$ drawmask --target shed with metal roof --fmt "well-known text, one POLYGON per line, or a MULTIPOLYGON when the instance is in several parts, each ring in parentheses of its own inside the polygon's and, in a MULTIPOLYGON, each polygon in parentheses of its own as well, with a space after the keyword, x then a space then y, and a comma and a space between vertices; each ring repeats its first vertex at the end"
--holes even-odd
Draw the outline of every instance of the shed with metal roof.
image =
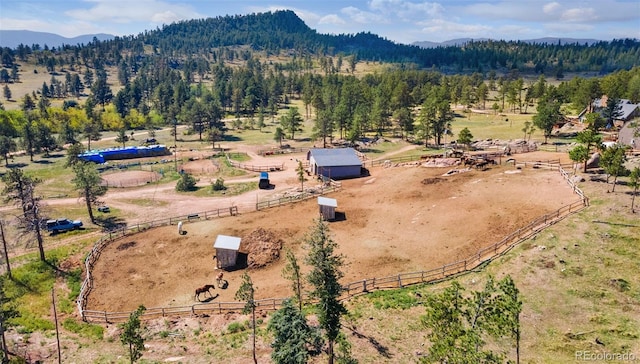
POLYGON ((237 262, 238 252, 240 247, 241 239, 240 237, 236 237, 223 235, 218 235, 215 242, 213 246, 215 250, 216 254, 216 261, 217 267, 222 269, 234 267, 237 262))
POLYGON ((337 200, 335 199, 319 196, 318 199, 318 203, 320 211, 321 217, 322 215, 323 220, 335 220, 335 214, 337 206, 337 200))
POLYGON ((362 162, 353 148, 337 148, 333 149, 310 149, 306 156, 309 163, 309 170, 311 174, 333 179, 340 179, 357 177, 361 176, 362 162))

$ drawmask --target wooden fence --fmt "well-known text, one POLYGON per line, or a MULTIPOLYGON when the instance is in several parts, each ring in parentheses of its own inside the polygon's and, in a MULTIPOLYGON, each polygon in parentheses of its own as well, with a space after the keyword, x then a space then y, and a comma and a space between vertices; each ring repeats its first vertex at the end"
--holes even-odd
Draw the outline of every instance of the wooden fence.
POLYGON ((336 181, 330 180, 328 186, 322 186, 320 190, 316 189, 309 189, 298 194, 288 196, 284 196, 276 199, 258 202, 256 204, 256 210, 260 210, 289 204, 307 200, 314 197, 338 190, 341 186, 341 183, 336 181))
MULTIPOLYGON (((343 286, 344 290, 341 298, 346 299, 380 289, 395 289, 417 284, 436 282, 463 273, 471 271, 503 255, 520 242, 527 239, 568 216, 581 210, 589 205, 589 200, 575 184, 568 173, 564 170, 559 163, 554 166, 571 186, 573 191, 580 196, 580 200, 564 206, 553 212, 546 214, 535 219, 525 226, 511 233, 495 244, 480 249, 470 257, 429 270, 413 272, 378 278, 369 278, 349 283, 343 286)), ((171 316, 207 314, 218 314, 226 312, 239 312, 244 308, 245 302, 211 302, 179 307, 150 308, 140 317, 144 319, 171 316)), ((86 302, 86 297, 83 297, 84 285, 78 300, 78 307, 84 321, 107 322, 105 323, 127 321, 132 312, 113 312, 84 310, 81 301, 86 302)), ((280 308, 285 298, 271 298, 257 301, 258 310, 276 310, 280 308)))
POLYGON ((234 167, 250 171, 257 172, 268 172, 279 171, 284 170, 284 163, 279 164, 267 165, 257 165, 242 163, 232 160, 227 154, 227 160, 230 165, 234 167))
POLYGON ((309 151, 309 148, 283 148, 279 149, 271 149, 259 150, 257 153, 262 156, 278 155, 285 154, 305 153, 309 151))
POLYGON ((232 207, 195 213, 163 219, 140 223, 111 230, 105 233, 96 243, 85 259, 85 266, 86 276, 81 287, 76 303, 81 316, 86 320, 85 313, 85 309, 88 297, 93 287, 93 278, 91 272, 93 267, 102 253, 103 249, 113 241, 124 236, 146 230, 155 227, 170 225, 176 224, 181 221, 191 221, 201 219, 209 219, 237 215, 238 211, 236 206, 232 207))

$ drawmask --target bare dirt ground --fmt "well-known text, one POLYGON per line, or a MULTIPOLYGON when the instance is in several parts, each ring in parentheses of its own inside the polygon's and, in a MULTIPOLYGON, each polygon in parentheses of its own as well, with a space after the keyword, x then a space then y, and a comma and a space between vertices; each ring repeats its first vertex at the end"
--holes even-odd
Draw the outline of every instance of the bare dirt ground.
MULTIPOLYGON (((343 189, 329 196, 337 199, 339 221, 331 222, 330 229, 346 261, 344 282, 433 268, 467 257, 482 247, 493 244, 509 233, 533 219, 578 199, 557 171, 526 169, 518 170, 511 166, 494 166, 486 171, 471 170, 465 173, 443 176, 449 169, 408 166, 373 168, 369 177, 343 181, 343 189)), ((291 249, 301 259, 305 254, 301 241, 318 215, 317 201, 313 199, 292 205, 220 219, 185 224, 186 235, 178 235, 176 226, 158 228, 130 236, 115 242, 105 249, 93 271, 95 287, 89 298, 88 310, 129 311, 142 304, 148 307, 188 306, 198 302, 194 298, 194 288, 214 282, 216 275, 213 244, 218 234, 247 237, 258 229, 263 229, 282 241, 283 247, 291 249)), ((290 296, 289 283, 280 277, 285 259, 280 259, 265 267, 249 271, 257 289, 257 298, 290 296)), ((154 214, 162 214, 166 217, 180 215, 184 204, 192 211, 211 206, 229 206, 225 203, 256 200, 256 196, 251 193, 225 200, 193 199, 167 191, 160 198, 178 203, 155 207, 154 214)), ((243 270, 224 272, 229 284, 227 289, 215 289, 213 301, 233 301, 243 270)), ((297 185, 292 167, 278 175, 276 185, 285 190, 297 185)), ((517 161, 554 159, 549 153, 516 155, 517 161)), ((293 155, 288 162, 295 163, 293 155)))

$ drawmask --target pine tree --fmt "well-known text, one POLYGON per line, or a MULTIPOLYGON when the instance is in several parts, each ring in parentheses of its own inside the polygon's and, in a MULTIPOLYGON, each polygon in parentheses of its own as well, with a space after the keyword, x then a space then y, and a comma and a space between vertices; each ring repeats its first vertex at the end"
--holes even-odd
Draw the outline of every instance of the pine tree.
POLYGON ((305 175, 305 171, 302 161, 298 161, 298 165, 296 169, 297 176, 298 180, 301 184, 301 191, 304 191, 304 181, 306 180, 305 175))
POLYGON ((302 311, 303 299, 302 295, 303 285, 303 278, 300 265, 298 263, 297 259, 291 250, 286 250, 286 260, 287 262, 283 270, 283 277, 291 281, 295 299, 297 301, 299 310, 302 311))
POLYGON ((308 252, 305 261, 312 269, 307 276, 308 281, 313 288, 309 295, 317 301, 315 306, 319 322, 328 343, 328 364, 334 364, 334 344, 340 332, 340 318, 348 312, 339 299, 343 289, 339 281, 343 276, 341 269, 344 259, 342 255, 334 254, 337 244, 331 239, 328 225, 319 217, 315 222, 315 226, 304 239, 305 245, 308 252))
POLYGON ((142 304, 130 316, 128 321, 120 326, 123 330, 120 336, 121 343, 128 346, 130 361, 132 364, 142 357, 144 348, 144 339, 142 335, 141 323, 140 322, 140 316, 147 310, 142 304))
POLYGON ((255 288, 251 279, 249 275, 245 271, 242 277, 242 282, 238 290, 235 295, 235 299, 245 301, 245 305, 243 309, 243 314, 251 313, 252 317, 252 329, 253 333, 252 338, 252 348, 253 360, 255 364, 257 364, 256 349, 256 323, 255 310, 257 306, 255 302, 255 288))
POLYGON ((634 204, 635 200, 635 196, 637 195, 638 190, 640 187, 640 167, 635 167, 631 172, 629 178, 629 186, 633 189, 632 196, 631 209, 632 213, 635 213, 634 204))
POLYGON ((90 219, 92 223, 96 222, 93 213, 92 207, 100 204, 99 197, 105 195, 107 191, 107 187, 102 185, 102 180, 93 162, 79 161, 73 165, 72 168, 76 176, 72 180, 81 198, 84 199, 90 219))
POLYGON ((600 160, 600 164, 604 170, 607 174, 607 184, 610 176, 614 176, 612 191, 610 192, 615 192, 615 188, 618 177, 623 174, 626 169, 624 165, 626 158, 625 147, 619 145, 616 145, 605 148, 603 152, 600 160))
POLYGON ((269 321, 268 328, 273 334, 274 340, 271 345, 273 349, 271 358, 275 364, 303 364, 308 362, 310 356, 317 354, 321 346, 322 342, 319 332, 309 325, 302 311, 294 306, 293 302, 289 298, 283 302, 283 306, 272 315, 269 321))
POLYGON ((3 192, 6 201, 13 201, 14 204, 20 206, 22 212, 19 218, 19 226, 26 234, 34 233, 38 244, 39 252, 41 261, 46 261, 43 244, 43 240, 40 223, 42 219, 40 212, 40 197, 36 196, 35 191, 35 186, 41 182, 39 179, 25 175, 21 169, 11 169, 1 178, 5 185, 3 192))

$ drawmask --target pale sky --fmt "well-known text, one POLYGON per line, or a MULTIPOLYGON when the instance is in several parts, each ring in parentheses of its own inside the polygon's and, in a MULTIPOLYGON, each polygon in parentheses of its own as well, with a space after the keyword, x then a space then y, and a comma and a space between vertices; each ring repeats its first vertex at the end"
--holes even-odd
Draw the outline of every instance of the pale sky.
POLYGON ((229 15, 239 15, 286 9, 292 10, 311 28, 323 34, 351 34, 366 31, 399 43, 411 43, 415 41, 442 41, 459 38, 489 38, 499 40, 518 40, 548 37, 587 38, 602 40, 629 38, 640 39, 640 0, 579 0, 559 1, 517 0, 502 1, 448 0, 432 2, 416 0, 319 0, 197 0, 189 1, 167 0, 0 0, 0 30, 28 30, 48 32, 70 37, 87 34, 104 33, 115 35, 133 35, 181 20, 229 15))

